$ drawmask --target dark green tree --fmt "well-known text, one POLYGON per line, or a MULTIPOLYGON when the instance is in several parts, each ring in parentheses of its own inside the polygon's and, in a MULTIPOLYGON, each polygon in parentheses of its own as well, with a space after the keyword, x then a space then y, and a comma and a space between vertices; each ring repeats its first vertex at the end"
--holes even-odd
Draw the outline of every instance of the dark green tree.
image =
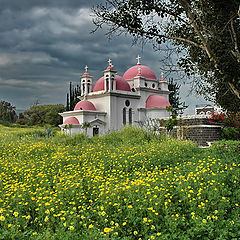
POLYGON ((16 122, 17 118, 16 110, 15 105, 14 107, 11 103, 4 101, 1 100, 0 103, 0 120, 5 122, 9 122, 13 123, 16 122))
POLYGON ((104 24, 108 24, 110 33, 118 31, 130 33, 136 39, 143 39, 151 41, 158 48, 163 43, 169 41, 176 46, 177 52, 183 52, 182 56, 178 62, 179 66, 184 69, 187 75, 192 75, 199 76, 197 83, 197 92, 205 96, 206 99, 215 101, 227 110, 235 111, 240 111, 240 23, 240 15, 239 0, 170 0, 166 1, 160 0, 107 0, 105 5, 99 5, 93 9, 95 16, 94 22, 97 27, 96 29, 101 28, 104 24))
POLYGON ((68 111, 72 111, 77 103, 77 102, 81 101, 78 98, 81 94, 80 86, 78 84, 76 87, 71 83, 73 82, 70 82, 69 87, 69 93, 67 93, 67 97, 66 110, 68 111))
POLYGON ((169 95, 169 101, 172 107, 172 109, 173 113, 177 115, 183 112, 188 106, 185 105, 185 102, 182 102, 180 96, 180 91, 179 91, 181 86, 175 82, 174 83, 173 78, 170 78, 168 81, 168 88, 171 93, 169 95))
POLYGON ((42 126, 48 124, 52 125, 53 126, 57 126, 62 123, 62 117, 58 114, 60 113, 64 111, 65 111, 65 109, 64 105, 60 104, 56 104, 58 105, 43 105, 33 106, 24 112, 24 114, 29 120, 29 124, 32 125, 38 125, 42 126))

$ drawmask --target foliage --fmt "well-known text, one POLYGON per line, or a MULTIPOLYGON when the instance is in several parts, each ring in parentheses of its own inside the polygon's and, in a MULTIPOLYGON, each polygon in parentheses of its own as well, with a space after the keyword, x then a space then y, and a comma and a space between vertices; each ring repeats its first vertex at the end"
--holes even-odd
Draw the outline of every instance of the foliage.
POLYGON ((239 128, 233 127, 226 127, 222 129, 222 137, 223 139, 232 140, 240 140, 240 126, 239 128))
POLYGON ((215 123, 223 123, 225 126, 230 127, 240 127, 240 112, 236 113, 229 112, 223 113, 213 113, 215 112, 211 113, 210 117, 206 118, 208 119, 208 121, 215 123))
POLYGON ((14 107, 11 103, 4 101, 1 100, 0 103, 0 121, 2 121, 2 123, 10 122, 12 123, 16 122, 17 118, 17 115, 15 109, 16 111, 15 105, 14 107))
POLYGON ((166 125, 165 126, 168 132, 172 131, 175 125, 176 127, 177 123, 177 114, 173 112, 173 107, 171 106, 167 107, 166 106, 166 110, 171 113, 171 114, 170 118, 166 121, 166 125))
POLYGON ((170 104, 173 108, 173 113, 178 115, 179 114, 181 113, 182 114, 183 112, 188 106, 185 105, 185 102, 181 102, 180 95, 179 97, 180 91, 179 93, 180 85, 173 81, 173 78, 170 78, 168 82, 168 88, 170 92, 169 96, 169 100, 170 104))
POLYGON ((105 5, 101 4, 94 8, 95 18, 94 22, 97 28, 101 28, 105 23, 110 27, 109 34, 117 31, 130 33, 136 39, 150 40, 158 51, 161 45, 168 41, 177 46, 177 52, 183 53, 178 62, 179 66, 184 69, 187 75, 193 75, 202 76, 197 83, 197 91, 202 94, 208 99, 214 100, 224 108, 236 112, 240 110, 240 48, 240 20, 239 1, 233 0, 224 1, 212 0, 171 0, 167 1, 157 0, 129 0, 125 1, 119 0, 107 0, 105 5))
POLYGON ((224 127, 222 130, 222 137, 227 140, 240 140, 240 112, 236 113, 228 112, 224 113, 211 113, 210 117, 206 119, 208 119, 208 121, 215 123, 219 123, 224 125, 224 127))
POLYGON ((25 114, 29 119, 29 124, 32 125, 38 125, 42 126, 46 124, 49 124, 53 126, 57 126, 62 123, 62 118, 59 114, 59 113, 64 111, 65 109, 63 105, 59 104, 55 105, 43 105, 33 106, 24 112, 24 116, 25 114))
POLYGON ((78 102, 79 102, 78 96, 82 95, 81 94, 81 90, 79 85, 78 84, 75 88, 74 85, 71 83, 73 82, 70 82, 69 87, 69 93, 67 93, 67 97, 66 110, 68 111, 72 111, 77 103, 78 102))
POLYGON ((82 134, 73 136, 60 135, 50 138, 35 137, 34 129, 20 129, 0 127, 0 230, 0 239, 85 239, 133 240, 140 239, 238 239, 240 226, 239 213, 240 192, 239 172, 239 142, 229 141, 221 142, 208 149, 201 149, 189 141, 178 141, 170 138, 158 139, 156 135, 152 135, 145 141, 143 129, 128 127, 119 132, 112 133, 103 137, 89 139, 82 134), (75 139, 73 146, 69 139, 75 139))
POLYGON ((89 122, 84 122, 82 125, 82 129, 85 129, 85 133, 87 136, 87 129, 91 127, 91 123, 89 122))

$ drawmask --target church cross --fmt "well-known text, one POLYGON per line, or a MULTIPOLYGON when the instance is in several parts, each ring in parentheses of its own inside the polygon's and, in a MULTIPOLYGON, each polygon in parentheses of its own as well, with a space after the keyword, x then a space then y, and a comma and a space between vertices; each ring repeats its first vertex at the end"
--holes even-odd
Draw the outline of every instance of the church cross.
POLYGON ((109 62, 109 66, 112 66, 112 61, 109 57, 108 64, 109 62))
POLYGON ((137 61, 137 64, 141 64, 140 61, 141 57, 138 55, 137 59, 136 57, 137 61))
POLYGON ((161 78, 164 78, 164 74, 165 73, 161 72, 161 78))
POLYGON ((88 72, 88 66, 86 64, 85 68, 85 72, 88 72))

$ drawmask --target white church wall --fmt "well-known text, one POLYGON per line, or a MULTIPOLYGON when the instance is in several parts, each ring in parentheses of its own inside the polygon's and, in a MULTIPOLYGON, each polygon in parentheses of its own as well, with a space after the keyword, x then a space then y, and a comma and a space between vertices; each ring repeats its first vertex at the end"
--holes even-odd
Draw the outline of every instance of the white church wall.
POLYGON ((165 108, 149 108, 151 109, 147 109, 146 112, 146 116, 147 118, 156 119, 166 118, 170 116, 169 112, 167 112, 165 108))
POLYGON ((106 124, 103 131, 106 132, 108 131, 110 124, 110 96, 108 95, 103 95, 100 97, 98 96, 94 98, 89 99, 94 105, 96 107, 97 111, 106 112, 106 115, 104 117, 100 118, 98 119, 100 119, 106 123, 106 124))
POLYGON ((134 125, 135 121, 138 121, 137 107, 139 99, 132 98, 129 96, 128 98, 127 95, 124 97, 112 96, 111 103, 111 117, 110 115, 111 121, 111 129, 115 130, 119 130, 120 129, 124 126, 123 121, 123 110, 125 107, 126 111, 126 125, 129 125, 129 109, 132 109, 132 125, 134 125), (129 103, 129 106, 126 105, 126 101, 130 102, 129 103))

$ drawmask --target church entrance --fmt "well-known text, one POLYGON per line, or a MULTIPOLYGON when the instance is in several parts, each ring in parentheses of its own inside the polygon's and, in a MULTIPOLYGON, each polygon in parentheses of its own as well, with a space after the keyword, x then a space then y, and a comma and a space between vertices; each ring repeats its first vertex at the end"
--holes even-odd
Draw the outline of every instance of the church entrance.
POLYGON ((93 127, 93 136, 100 134, 99 133, 99 128, 97 127, 93 127))

